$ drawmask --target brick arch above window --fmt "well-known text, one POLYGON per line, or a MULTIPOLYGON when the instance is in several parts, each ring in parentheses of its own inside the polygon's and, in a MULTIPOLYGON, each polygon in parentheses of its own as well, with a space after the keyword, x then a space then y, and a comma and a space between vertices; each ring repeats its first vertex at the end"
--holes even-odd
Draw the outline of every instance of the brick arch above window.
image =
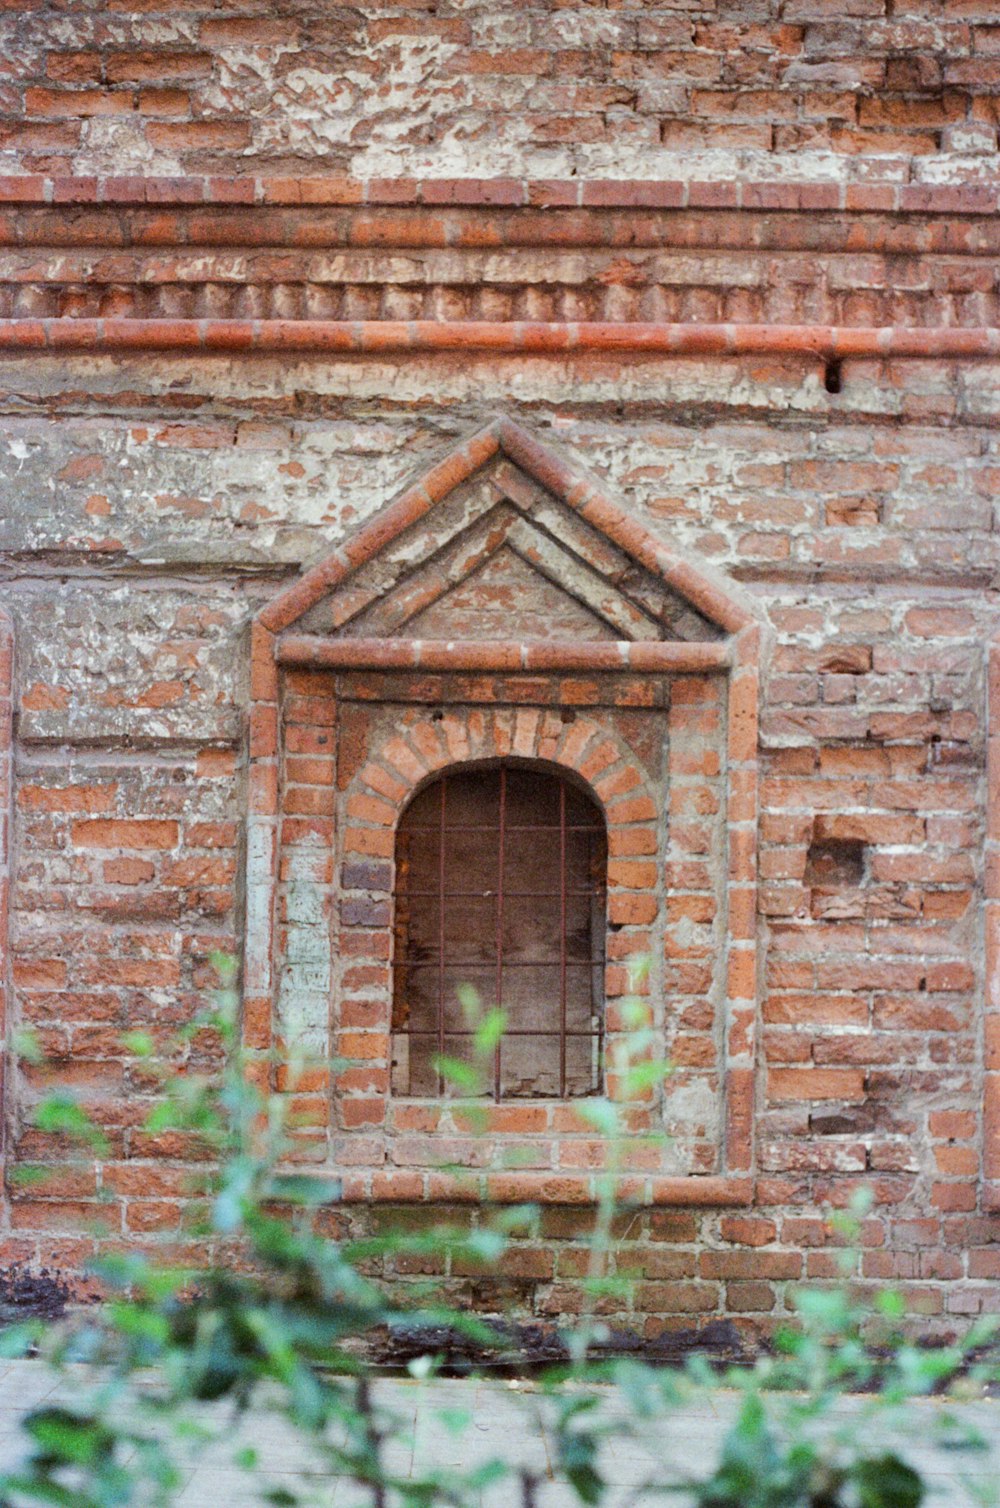
MULTIPOLYGON (((305 1115, 314 1117, 310 1155, 338 1168, 359 1197, 429 1196, 441 1183, 428 1169, 424 1132, 442 1154, 473 1155, 445 1116, 388 1126, 388 1009, 393 841, 401 801, 434 771, 477 758, 569 759, 605 803, 609 816, 609 915, 617 954, 609 956, 608 995, 627 986, 630 940, 617 927, 644 929, 663 976, 656 989, 662 1014, 669 1001, 687 1141, 680 1178, 668 1157, 644 1170, 635 1196, 651 1201, 730 1202, 748 1197, 755 1051, 755 850, 758 627, 741 593, 708 567, 665 544, 557 454, 505 419, 461 445, 261 611, 253 627, 250 791, 244 1020, 247 1045, 264 1050, 293 1041, 352 1063, 344 1073, 311 1069, 305 1115), (539 588, 506 637, 448 630, 462 620, 464 584, 508 561, 539 588), (560 591, 574 604, 562 620, 544 617, 560 591)), ((500 1197, 590 1198, 601 1153, 549 1113, 536 1143, 539 1165, 500 1197)))

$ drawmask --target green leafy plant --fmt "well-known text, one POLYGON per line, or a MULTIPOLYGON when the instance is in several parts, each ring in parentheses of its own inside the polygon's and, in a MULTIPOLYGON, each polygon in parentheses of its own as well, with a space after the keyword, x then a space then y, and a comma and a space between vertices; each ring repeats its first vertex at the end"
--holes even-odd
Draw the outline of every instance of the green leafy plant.
MULTIPOLYGON (((884 1289, 870 1303, 851 1286, 862 1222, 872 1203, 871 1190, 861 1189, 848 1208, 829 1217, 831 1232, 843 1242, 836 1252, 841 1281, 829 1287, 800 1287, 792 1296, 795 1320, 777 1333, 774 1355, 760 1358, 748 1372, 730 1371, 726 1380, 737 1389, 742 1400, 713 1474, 689 1485, 700 1508, 784 1508, 917 1508, 926 1492, 921 1475, 905 1457, 916 1424, 908 1401, 935 1393, 951 1381, 971 1393, 996 1374, 992 1358, 980 1359, 994 1338, 997 1326, 991 1318, 972 1327, 959 1345, 930 1348, 919 1344, 902 1329, 906 1307, 896 1290, 884 1289)), ((958 1444, 977 1449, 985 1443, 974 1431, 964 1430, 956 1413, 946 1410, 929 1423, 958 1444)))
MULTIPOLYGON (((31 1324, 10 1329, 1 1337, 4 1355, 17 1356, 36 1346, 56 1369, 87 1363, 87 1382, 74 1375, 73 1400, 32 1410, 25 1422, 28 1450, 20 1468, 0 1478, 0 1504, 45 1503, 101 1508, 141 1501, 168 1504, 183 1478, 180 1464, 190 1446, 224 1434, 253 1407, 281 1417, 303 1437, 305 1472, 339 1473, 371 1489, 372 1503, 468 1504, 505 1469, 496 1461, 465 1471, 429 1469, 418 1478, 402 1477, 386 1464, 385 1446, 398 1424, 377 1405, 359 1345, 385 1327, 447 1324, 486 1345, 492 1333, 472 1316, 436 1307, 404 1310, 360 1270, 367 1255, 418 1251, 422 1240, 395 1234, 350 1247, 323 1235, 320 1217, 332 1198, 328 1183, 283 1169, 286 1138, 281 1097, 264 1097, 254 1086, 237 1046, 233 997, 227 993, 180 1038, 215 1034, 226 1065, 216 1074, 165 1074, 162 1100, 147 1123, 149 1131, 179 1131, 196 1138, 212 1159, 205 1234, 230 1243, 230 1263, 193 1270, 159 1266, 142 1255, 106 1255, 93 1264, 108 1296, 101 1306, 53 1327, 31 1324), (205 1406, 217 1407, 211 1424, 205 1406)), ((100 1151, 104 1143, 77 1103, 60 1094, 44 1100, 36 1118, 40 1128, 100 1151)), ((434 1233, 435 1247, 489 1260, 496 1256, 501 1238, 489 1231, 441 1232, 434 1233)), ((284 1484, 270 1491, 270 1501, 290 1504, 301 1499, 284 1484)), ((153 1044, 137 1036, 132 1051, 151 1060, 153 1044)), ((244 1447, 238 1465, 255 1465, 244 1447)))
MULTIPOLYGON (((331 1475, 351 1479, 377 1508, 476 1508, 491 1487, 525 1508, 537 1505, 543 1473, 496 1457, 461 1468, 431 1461, 412 1476, 396 1469, 390 1444, 402 1425, 379 1400, 365 1351, 373 1337, 396 1330, 457 1333, 487 1350, 497 1342, 495 1329, 425 1290, 407 1305, 366 1274, 373 1259, 447 1254, 488 1266, 501 1260, 509 1232, 535 1220, 530 1207, 494 1211, 478 1228, 405 1231, 346 1241, 331 1236, 328 1217, 338 1197, 329 1182, 287 1167, 286 1097, 261 1094, 238 1047, 233 992, 223 989, 213 1008, 179 1036, 181 1055, 197 1040, 214 1069, 174 1072, 143 1032, 130 1035, 128 1048, 163 1085, 148 1129, 181 1134, 204 1153, 198 1193, 205 1212, 204 1234, 221 1256, 195 1269, 162 1266, 141 1255, 108 1254, 95 1264, 106 1298, 60 1324, 15 1326, 0 1336, 7 1357, 36 1348, 73 1386, 27 1414, 22 1464, 0 1477, 0 1507, 112 1508, 173 1502, 192 1452, 232 1439, 231 1463, 262 1478, 260 1496, 289 1508, 311 1501, 331 1475), (264 1414, 281 1421, 302 1444, 296 1478, 268 1483, 252 1436, 239 1426, 264 1414)), ((602 1300, 620 1294, 630 1279, 613 1268, 620 1177, 633 1142, 622 1105, 665 1078, 645 1008, 638 997, 626 1003, 608 1074, 623 1090, 621 1103, 602 1096, 580 1102, 580 1114, 608 1144, 583 1272, 584 1310, 563 1337, 567 1359, 525 1393, 525 1426, 545 1427, 559 1469, 582 1504, 600 1505, 608 1495, 603 1459, 608 1445, 632 1440, 650 1463, 632 1498, 681 1491, 702 1508, 918 1508, 924 1484, 901 1444, 908 1402, 961 1380, 972 1390, 994 1370, 982 1351, 992 1339, 992 1326, 975 1326, 962 1345, 928 1350, 907 1337, 899 1296, 885 1291, 870 1305, 849 1283, 865 1200, 833 1219, 841 1246, 842 1279, 827 1286, 800 1288, 772 1353, 720 1377, 699 1357, 680 1370, 658 1369, 633 1358, 594 1359, 608 1337, 600 1317, 602 1300), (667 1425, 677 1407, 720 1384, 735 1390, 736 1408, 718 1454, 693 1471, 674 1451, 667 1425)), ((437 1066, 473 1130, 482 1118, 482 1065, 490 1061, 505 1022, 468 993, 462 999, 474 1028, 471 1060, 441 1059, 437 1066)), ((72 1097, 54 1093, 39 1106, 38 1127, 101 1157, 105 1139, 72 1097)), ((977 1444, 959 1414, 943 1412, 952 1443, 977 1444)), ((438 1364, 431 1345, 410 1367, 415 1378, 432 1377, 438 1364)), ((443 1410, 443 1424, 460 1433, 467 1423, 461 1411, 443 1410)))

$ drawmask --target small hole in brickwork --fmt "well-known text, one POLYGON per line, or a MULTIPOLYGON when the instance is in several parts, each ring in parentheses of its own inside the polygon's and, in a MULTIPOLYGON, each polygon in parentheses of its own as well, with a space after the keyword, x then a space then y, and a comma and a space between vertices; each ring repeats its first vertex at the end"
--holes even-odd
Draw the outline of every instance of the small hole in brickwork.
POLYGON ((834 1112, 820 1112, 809 1115, 809 1128, 812 1133, 818 1135, 856 1135, 869 1133, 875 1129, 875 1118, 870 1107, 860 1107, 856 1110, 846 1110, 834 1112))
POLYGON ((808 851, 805 881, 807 885, 830 887, 853 887, 861 884, 864 877, 865 844, 859 840, 838 839, 813 842, 808 851))
POLYGON ((442 709, 436 709, 431 715, 431 720, 435 722, 439 722, 443 720, 444 713, 442 709))
POLYGON ((560 713, 560 719, 563 724, 569 724, 575 721, 577 716, 576 712, 571 709, 563 708, 560 713))
POLYGON ((842 389, 842 374, 841 363, 835 359, 826 363, 824 378, 825 390, 831 394, 839 394, 842 389))

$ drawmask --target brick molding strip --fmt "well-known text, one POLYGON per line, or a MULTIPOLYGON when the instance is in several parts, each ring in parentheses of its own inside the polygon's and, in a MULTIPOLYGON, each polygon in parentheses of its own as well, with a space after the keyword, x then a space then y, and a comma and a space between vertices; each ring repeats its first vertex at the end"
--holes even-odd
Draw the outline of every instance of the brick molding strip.
POLYGON ((699 674, 728 667, 732 661, 731 644, 673 641, 657 642, 588 642, 575 645, 536 641, 358 639, 337 639, 321 635, 287 634, 277 641, 276 654, 278 664, 337 669, 400 669, 405 670, 511 672, 526 671, 663 672, 699 674))
POLYGON ((910 359, 995 359, 1000 356, 1000 329, 979 327, 923 328, 872 326, 659 323, 649 322, 597 323, 586 322, 382 321, 50 318, 0 320, 0 349, 38 353, 47 351, 79 353, 169 351, 237 354, 294 352, 321 355, 378 355, 478 351, 517 355, 557 355, 581 351, 686 356, 798 355, 826 360, 835 358, 910 359))
POLYGON ((1000 1209, 1000 636, 998 632, 989 646, 987 660, 987 736, 986 825, 984 877, 984 935, 985 949, 983 1069, 984 1073, 982 1192, 984 1207, 992 1212, 1000 1209))
MULTIPOLYGON (((336 1176, 342 1203, 386 1203, 427 1202, 517 1204, 524 1202, 573 1206, 593 1205, 599 1200, 602 1175, 543 1170, 488 1171, 481 1173, 407 1169, 350 1170, 336 1176)), ((698 1176, 648 1176, 623 1172, 616 1181, 616 1197, 624 1203, 641 1207, 716 1208, 749 1206, 753 1203, 754 1183, 752 1177, 698 1176)))
POLYGON ((1000 180, 940 185, 872 181, 841 183, 803 180, 747 181, 575 179, 357 179, 338 177, 245 176, 119 177, 17 175, 0 177, 0 203, 29 205, 262 206, 450 206, 557 208, 748 209, 782 212, 825 211, 990 215, 1000 209, 1000 180))

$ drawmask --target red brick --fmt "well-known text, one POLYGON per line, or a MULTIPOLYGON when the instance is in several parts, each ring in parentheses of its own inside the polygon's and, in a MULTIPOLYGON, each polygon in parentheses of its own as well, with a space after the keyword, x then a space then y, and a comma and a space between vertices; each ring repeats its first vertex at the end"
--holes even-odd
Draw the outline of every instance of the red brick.
POLYGON ((95 819, 75 821, 72 825, 72 840, 75 846, 84 847, 168 850, 176 847, 179 835, 178 822, 169 820, 133 820, 95 819))
POLYGON ((28 89, 25 94, 25 111, 28 116, 41 117, 64 117, 116 116, 132 112, 135 103, 132 95, 127 92, 116 92, 98 89, 57 90, 36 87, 28 89))
POLYGON ((98 51, 81 51, 49 52, 46 59, 46 75, 52 80, 66 84, 80 84, 95 83, 100 80, 102 67, 102 57, 98 51))
POLYGON ((151 145, 173 151, 198 150, 216 150, 223 151, 238 150, 247 146, 250 140, 250 127, 246 122, 214 120, 192 120, 183 122, 153 122, 146 126, 146 135, 151 145))
POLYGON ((933 1111, 929 1118, 929 1129, 932 1136, 961 1140, 968 1140, 975 1136, 977 1128, 977 1120, 975 1115, 968 1111, 945 1111, 933 1111))
POLYGON ((775 1068, 768 1071, 768 1094, 774 1100, 809 1101, 829 1099, 851 1101, 864 1098, 864 1076, 862 1072, 850 1069, 820 1068, 775 1068))
POLYGON ((169 80, 203 78, 211 75, 213 64, 211 53, 205 52, 146 51, 110 53, 104 61, 105 76, 109 83, 147 83, 157 85, 169 80))
POLYGON ((147 860, 132 858, 120 858, 104 862, 102 872, 105 882, 111 884, 133 886, 147 883, 154 878, 155 865, 147 860))
POLYGON ((47 786, 24 784, 18 786, 17 797, 19 805, 29 810, 57 812, 105 812, 113 809, 118 786, 114 784, 99 785, 47 786))

